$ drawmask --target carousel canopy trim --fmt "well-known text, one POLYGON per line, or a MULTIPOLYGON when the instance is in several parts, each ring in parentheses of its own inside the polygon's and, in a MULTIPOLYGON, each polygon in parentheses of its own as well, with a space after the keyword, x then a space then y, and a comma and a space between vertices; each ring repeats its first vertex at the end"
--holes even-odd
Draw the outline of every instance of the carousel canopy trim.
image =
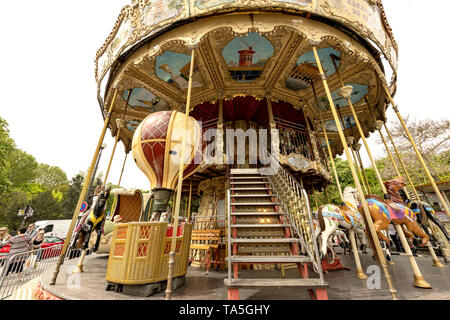
MULTIPOLYGON (((396 75, 397 66, 398 48, 387 20, 381 0, 255 0, 251 1, 243 0, 132 0, 130 5, 125 6, 122 10, 111 33, 97 53, 95 75, 99 90, 104 77, 123 53, 135 46, 139 46, 141 42, 171 29, 176 26, 192 22, 199 18, 204 17, 235 12, 256 12, 286 12, 306 16, 310 19, 327 19, 357 35, 362 39, 368 39, 377 45, 379 51, 387 58, 396 75)), ((370 42, 366 41, 367 45, 371 47, 370 42)))

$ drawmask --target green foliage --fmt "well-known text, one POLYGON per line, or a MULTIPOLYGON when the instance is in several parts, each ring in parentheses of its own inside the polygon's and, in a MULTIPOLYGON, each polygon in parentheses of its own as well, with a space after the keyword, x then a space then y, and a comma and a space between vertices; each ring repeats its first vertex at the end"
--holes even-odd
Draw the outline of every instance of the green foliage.
POLYGON ((9 173, 8 166, 9 168, 8 160, 12 151, 15 147, 14 142, 9 136, 8 123, 0 117, 0 194, 9 191, 12 185, 8 174, 9 173))
MULTIPOLYGON (((19 210, 25 208, 26 205, 31 205, 34 210, 34 215, 26 221, 34 221, 52 219, 60 219, 71 217, 75 206, 71 201, 76 198, 75 203, 80 193, 81 185, 79 177, 75 176, 69 184, 66 174, 60 168, 46 164, 39 164, 33 156, 17 148, 13 139, 9 136, 8 123, 0 117, 0 226, 4 226, 8 227, 12 234, 19 228, 24 221, 22 217, 17 216, 19 210)), ((85 177, 82 177, 81 183, 85 177)))
MULTIPOLYGON (((335 162, 339 180, 343 192, 346 186, 356 187, 353 178, 348 162, 348 161, 337 158, 336 157, 335 162)), ((328 201, 325 190, 316 190, 316 195, 317 201, 319 206, 328 203, 340 205, 341 201, 337 185, 334 183, 327 187, 328 196, 331 201, 328 201)), ((382 197, 382 190, 379 184, 374 171, 373 168, 368 168, 364 171, 366 175, 369 183, 371 193, 382 197)), ((311 194, 310 199, 311 208, 317 211, 315 203, 314 198, 311 194)), ((363 189, 364 188, 362 183, 360 179, 360 183, 363 189)))
POLYGON ((43 186, 48 190, 51 190, 59 188, 61 186, 67 185, 68 181, 66 173, 58 167, 52 166, 46 164, 40 163, 37 168, 36 177, 33 181, 43 186))

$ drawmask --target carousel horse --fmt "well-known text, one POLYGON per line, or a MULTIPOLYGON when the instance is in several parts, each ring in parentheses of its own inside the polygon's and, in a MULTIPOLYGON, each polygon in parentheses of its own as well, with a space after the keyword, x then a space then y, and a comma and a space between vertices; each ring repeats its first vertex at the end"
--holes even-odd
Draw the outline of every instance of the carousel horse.
MULTIPOLYGON (((321 241, 320 252, 323 258, 327 252, 328 240, 331 235, 339 234, 339 226, 344 228, 349 231, 353 231, 361 236, 362 242, 361 248, 364 252, 367 245, 365 235, 365 226, 363 218, 358 211, 357 207, 350 202, 346 201, 340 206, 331 204, 327 204, 319 208, 318 215, 319 226, 316 230, 316 235, 321 234, 321 241)), ((346 187, 344 190, 344 195, 350 192, 351 187, 346 187)))
POLYGON ((88 248, 90 238, 93 231, 96 231, 97 235, 97 239, 94 246, 91 251, 96 252, 99 246, 103 222, 105 216, 104 211, 110 192, 110 187, 106 190, 102 190, 98 195, 98 199, 96 202, 94 208, 90 212, 86 219, 77 230, 76 234, 70 247, 73 249, 75 248, 85 250, 88 248))
MULTIPOLYGON (((381 231, 387 232, 390 223, 401 225, 406 236, 413 240, 415 234, 422 239, 421 246, 426 246, 429 239, 428 235, 427 235, 416 221, 415 213, 409 208, 404 205, 399 193, 397 191, 406 185, 404 177, 400 177, 386 182, 384 183, 388 192, 389 197, 385 199, 375 195, 369 195, 365 196, 369 211, 371 216, 374 221, 374 227, 379 239, 384 241, 390 246, 390 239, 381 231)), ((353 199, 359 204, 358 207, 362 214, 362 207, 359 203, 356 189, 352 188, 353 199)))

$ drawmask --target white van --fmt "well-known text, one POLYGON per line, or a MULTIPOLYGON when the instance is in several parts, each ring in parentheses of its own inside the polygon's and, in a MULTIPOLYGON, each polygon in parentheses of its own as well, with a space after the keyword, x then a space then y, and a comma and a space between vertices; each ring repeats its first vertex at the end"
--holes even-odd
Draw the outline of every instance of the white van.
POLYGON ((70 218, 66 220, 47 220, 39 221, 35 222, 35 228, 38 229, 44 229, 45 233, 45 235, 58 237, 64 239, 65 239, 71 223, 71 222, 70 218))

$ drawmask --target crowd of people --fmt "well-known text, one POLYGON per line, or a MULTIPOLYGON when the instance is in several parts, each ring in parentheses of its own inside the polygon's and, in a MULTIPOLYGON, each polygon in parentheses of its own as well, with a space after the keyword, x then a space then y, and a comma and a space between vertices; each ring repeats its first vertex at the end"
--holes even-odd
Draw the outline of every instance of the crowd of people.
POLYGON ((7 275, 11 272, 18 273, 19 278, 25 264, 30 264, 32 259, 34 263, 39 260, 39 251, 36 256, 23 254, 24 255, 18 255, 19 254, 28 252, 31 250, 39 249, 45 241, 44 236, 46 232, 42 229, 36 229, 35 224, 31 223, 26 227, 22 227, 17 231, 17 235, 12 236, 8 233, 8 229, 5 227, 0 227, 0 248, 10 245, 10 249, 6 258, 8 258, 17 255, 14 259, 14 261, 10 261, 8 269, 3 271, 7 275))

